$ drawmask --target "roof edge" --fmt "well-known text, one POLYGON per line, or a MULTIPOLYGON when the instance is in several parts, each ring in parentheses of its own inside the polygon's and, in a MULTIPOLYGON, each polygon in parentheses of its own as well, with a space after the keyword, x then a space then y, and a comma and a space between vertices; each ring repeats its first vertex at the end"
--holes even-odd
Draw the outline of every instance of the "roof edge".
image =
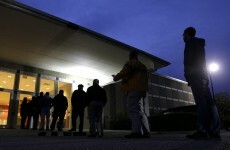
POLYGON ((114 39, 99 33, 83 27, 74 23, 73 23, 49 14, 45 12, 39 10, 35 8, 33 8, 29 6, 16 1, 10 0, 1 0, 0 3, 0 5, 3 5, 7 7, 13 8, 13 9, 21 11, 21 12, 29 14, 39 18, 44 19, 48 21, 59 25, 66 26, 73 29, 74 30, 81 30, 87 33, 103 40, 110 43, 120 47, 126 48, 128 51, 132 50, 136 50, 142 54, 146 56, 152 60, 156 61, 161 64, 165 67, 171 64, 171 63, 167 61, 148 53, 144 51, 129 45, 114 39))

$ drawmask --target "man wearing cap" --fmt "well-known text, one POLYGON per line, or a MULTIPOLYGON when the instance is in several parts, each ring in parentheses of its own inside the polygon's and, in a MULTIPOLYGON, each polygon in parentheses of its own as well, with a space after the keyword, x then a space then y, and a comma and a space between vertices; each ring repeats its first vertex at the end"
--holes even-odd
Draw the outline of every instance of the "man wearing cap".
POLYGON ((148 74, 146 66, 141 62, 138 59, 138 55, 137 51, 131 51, 129 55, 129 61, 127 62, 119 73, 115 75, 113 75, 113 80, 116 81, 122 79, 122 90, 127 93, 126 97, 128 110, 131 120, 132 124, 132 130, 131 134, 124 136, 127 138, 146 138, 150 137, 150 132, 148 120, 144 109, 144 101, 146 94, 148 90, 148 74))
POLYGON ((80 133, 84 132, 83 131, 84 114, 84 110, 86 105, 86 93, 83 89, 83 85, 81 84, 79 84, 78 87, 78 89, 74 91, 71 98, 72 112, 72 128, 68 131, 76 131, 76 123, 78 115, 80 117, 79 132, 80 133))

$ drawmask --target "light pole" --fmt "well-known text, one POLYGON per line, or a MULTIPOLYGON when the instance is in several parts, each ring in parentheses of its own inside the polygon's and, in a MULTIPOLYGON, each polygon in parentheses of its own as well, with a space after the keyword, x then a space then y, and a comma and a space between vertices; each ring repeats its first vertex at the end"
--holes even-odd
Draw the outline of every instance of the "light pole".
POLYGON ((213 72, 215 72, 219 70, 219 65, 215 63, 211 63, 208 67, 209 76, 211 84, 212 94, 213 99, 215 100, 214 90, 213 85, 211 74, 213 72))

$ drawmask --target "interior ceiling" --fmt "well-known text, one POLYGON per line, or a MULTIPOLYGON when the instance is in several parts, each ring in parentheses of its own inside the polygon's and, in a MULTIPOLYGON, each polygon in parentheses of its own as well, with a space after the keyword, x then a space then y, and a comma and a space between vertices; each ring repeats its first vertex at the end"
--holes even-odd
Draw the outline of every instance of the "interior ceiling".
MULTIPOLYGON (((112 79, 111 75, 119 71, 127 60, 129 51, 125 48, 104 40, 97 36, 76 28, 72 28, 52 22, 24 12, 0 5, 0 18, 5 18, 0 20, 0 52, 1 50, 0 60, 16 63, 49 70, 60 72, 83 77, 91 79, 98 78, 103 85, 113 80, 112 79)), ((141 60, 149 67, 153 68, 154 65, 152 59, 147 58, 145 55, 141 56, 141 60)))

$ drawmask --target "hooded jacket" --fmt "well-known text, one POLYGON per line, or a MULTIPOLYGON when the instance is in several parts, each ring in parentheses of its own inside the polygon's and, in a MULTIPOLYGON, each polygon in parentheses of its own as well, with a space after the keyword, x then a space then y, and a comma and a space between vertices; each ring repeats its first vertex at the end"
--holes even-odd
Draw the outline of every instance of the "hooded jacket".
POLYGON ((190 77, 195 75, 195 76, 203 78, 208 79, 207 74, 206 62, 205 55, 205 40, 200 38, 193 37, 193 38, 188 41, 185 43, 184 56, 184 68, 185 78, 187 79, 190 77))

